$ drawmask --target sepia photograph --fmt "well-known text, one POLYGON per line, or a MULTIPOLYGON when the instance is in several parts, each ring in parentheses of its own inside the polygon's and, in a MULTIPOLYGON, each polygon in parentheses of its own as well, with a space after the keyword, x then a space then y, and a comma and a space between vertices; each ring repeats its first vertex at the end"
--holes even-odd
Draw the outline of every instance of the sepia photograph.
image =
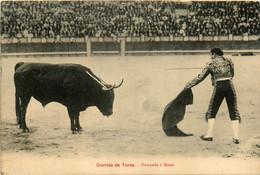
POLYGON ((245 174, 249 175, 260 174, 260 17, 260 1, 231 1, 137 0, 128 1, 114 0, 56 0, 52 1, 32 0, 1 0, 0 14, 1 28, 0 50, 0 175, 49 175, 126 174, 245 174))

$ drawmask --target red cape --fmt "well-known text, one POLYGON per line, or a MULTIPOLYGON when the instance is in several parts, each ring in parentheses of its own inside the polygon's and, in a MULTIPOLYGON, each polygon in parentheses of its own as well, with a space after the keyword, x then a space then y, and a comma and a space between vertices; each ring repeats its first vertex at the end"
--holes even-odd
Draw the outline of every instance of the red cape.
POLYGON ((191 89, 189 88, 190 89, 185 89, 173 100, 165 107, 163 115, 162 122, 163 129, 166 135, 169 136, 189 136, 193 134, 186 134, 180 130, 177 126, 178 123, 183 120, 185 114, 186 106, 187 105, 193 104, 193 94, 191 89))

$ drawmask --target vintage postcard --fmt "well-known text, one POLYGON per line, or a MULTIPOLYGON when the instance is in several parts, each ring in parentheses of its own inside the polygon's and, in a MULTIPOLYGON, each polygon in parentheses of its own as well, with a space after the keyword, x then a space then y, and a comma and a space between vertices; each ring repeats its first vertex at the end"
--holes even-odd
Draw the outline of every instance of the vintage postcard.
POLYGON ((4 175, 29 174, 49 175, 56 174, 70 175, 87 174, 260 174, 260 169, 260 92, 260 30, 259 15, 260 3, 256 1, 1 1, 1 130, 0 173, 4 175))

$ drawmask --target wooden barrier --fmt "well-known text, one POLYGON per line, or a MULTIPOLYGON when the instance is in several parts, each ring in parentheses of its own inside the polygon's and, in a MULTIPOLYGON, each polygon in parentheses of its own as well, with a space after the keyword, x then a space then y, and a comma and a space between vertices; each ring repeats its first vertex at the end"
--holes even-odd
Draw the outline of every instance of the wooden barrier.
POLYGON ((87 56, 87 52, 36 52, 32 53, 1 53, 1 56, 5 57, 18 56, 39 56, 54 55, 83 55, 87 56))
MULTIPOLYGON (((13 44, 1 44, 1 55, 6 57, 11 56, 30 56, 63 55, 82 55, 90 57, 96 55, 116 55, 120 56, 131 55, 143 55, 176 54, 201 54, 208 53, 211 48, 217 47, 222 48, 225 53, 240 54, 252 54, 260 52, 260 41, 246 41, 242 40, 236 41, 227 41, 229 37, 221 38, 226 40, 224 41, 219 41, 220 37, 213 39, 216 41, 195 41, 196 38, 186 37, 186 39, 176 37, 171 39, 180 40, 180 41, 139 41, 127 40, 127 38, 121 38, 115 41, 106 40, 101 42, 92 38, 85 37, 86 42, 73 43, 69 42, 64 43, 60 42, 56 43, 25 43, 21 44, 17 43, 13 44), (187 40, 192 40, 190 41, 185 41, 187 40)), ((236 37, 235 40, 240 38, 236 37)), ((207 40, 206 38, 203 39, 207 40)), ((207 39, 211 40, 210 38, 207 39)))
MULTIPOLYGON (((125 55, 155 55, 170 54, 208 54, 209 52, 209 50, 171 50, 151 51, 142 51, 138 50, 136 51, 125 51, 125 55)), ((34 53, 2 53, 1 56, 4 57, 12 57, 17 56, 15 57, 24 56, 60 56, 69 55, 67 56, 76 55, 82 55, 91 57, 89 56, 87 52, 38 52, 34 53)), ((260 50, 223 50, 225 54, 233 54, 238 56, 241 55, 250 55, 259 54, 260 52, 260 50)), ((94 51, 91 56, 98 55, 113 55, 124 56, 118 51, 94 51)))

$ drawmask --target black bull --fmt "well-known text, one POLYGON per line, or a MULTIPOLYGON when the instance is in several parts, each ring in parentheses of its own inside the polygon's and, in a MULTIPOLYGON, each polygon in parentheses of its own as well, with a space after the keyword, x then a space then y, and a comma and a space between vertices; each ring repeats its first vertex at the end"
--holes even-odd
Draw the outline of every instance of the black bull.
POLYGON ((30 101, 31 97, 33 97, 37 100, 44 106, 51 102, 57 102, 62 104, 67 107, 67 108, 71 123, 71 129, 73 133, 82 130, 79 121, 79 113, 91 106, 96 106, 104 116, 108 116, 113 113, 114 89, 120 87, 123 82, 123 78, 119 85, 109 85, 93 74, 91 70, 88 68, 78 64, 56 64, 34 63, 24 63, 23 62, 16 64, 14 77, 16 104, 16 114, 18 123, 23 132, 29 132, 25 119, 27 107, 30 101))

